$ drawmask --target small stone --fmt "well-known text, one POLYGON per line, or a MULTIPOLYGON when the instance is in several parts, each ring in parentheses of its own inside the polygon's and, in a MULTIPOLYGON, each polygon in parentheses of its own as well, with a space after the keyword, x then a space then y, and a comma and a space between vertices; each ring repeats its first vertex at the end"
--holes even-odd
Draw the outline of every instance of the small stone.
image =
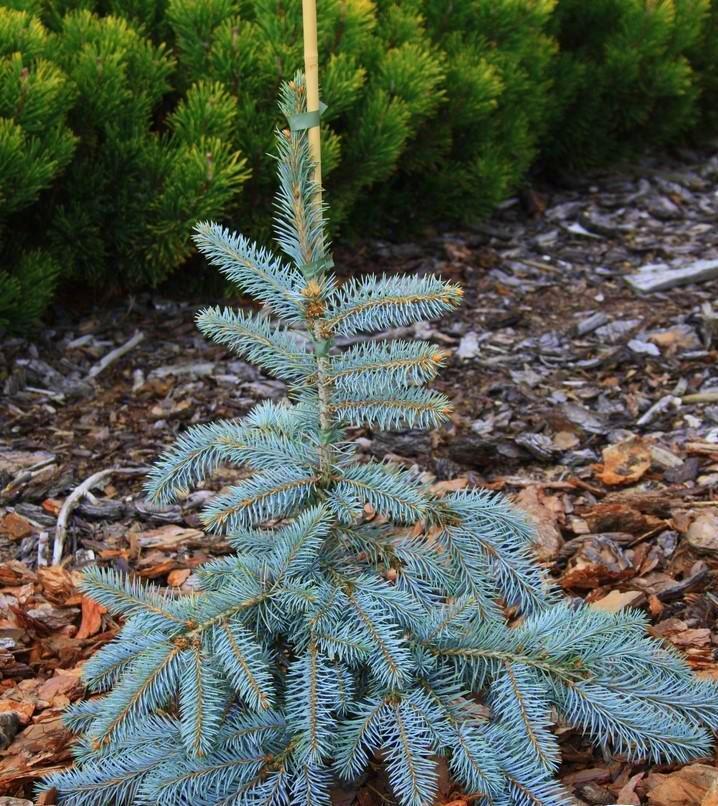
POLYGON ((456 353, 457 357, 461 359, 470 359, 476 357, 479 353, 480 349, 478 335, 475 331, 468 331, 462 338, 456 353))
POLYGON ((580 336, 584 336, 607 324, 609 320, 607 315, 600 311, 593 314, 587 318, 580 321, 576 326, 576 333, 580 336))
POLYGON ((12 742, 20 727, 20 720, 18 714, 14 711, 8 711, 10 712, 0 713, 0 751, 5 750, 12 742))
POLYGON ((649 447, 652 467, 665 470, 666 469, 679 467, 685 462, 669 450, 658 445, 652 445, 649 447))
POLYGON ((655 357, 659 357, 661 355, 660 350, 657 345, 651 342, 647 342, 637 338, 629 340, 627 347, 634 353, 641 355, 647 355, 655 357))
POLYGON ((685 534, 686 540, 692 548, 701 553, 718 555, 718 513, 715 511, 701 513, 692 523, 685 534))

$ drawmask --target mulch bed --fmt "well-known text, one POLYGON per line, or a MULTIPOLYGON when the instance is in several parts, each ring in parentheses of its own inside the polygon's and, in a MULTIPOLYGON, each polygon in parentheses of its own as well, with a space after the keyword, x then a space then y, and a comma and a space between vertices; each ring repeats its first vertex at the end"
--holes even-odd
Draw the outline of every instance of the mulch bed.
MULTIPOLYGON (((718 557, 718 316, 711 306, 718 292, 718 279, 639 296, 625 280, 648 265, 660 272, 718 259, 718 154, 687 151, 567 189, 543 188, 509 201, 491 221, 471 231, 435 233, 416 243, 368 243, 336 252, 342 272, 438 272, 465 285, 466 303, 456 317, 391 333, 435 340, 452 354, 437 386, 451 396, 457 409, 450 425, 435 433, 356 433, 363 452, 417 466, 440 491, 478 485, 508 493, 537 520, 537 555, 566 592, 606 609, 641 607, 651 616, 653 632, 681 649, 699 674, 718 679, 718 593, 715 586, 718 557)), ((163 585, 190 589, 196 566, 229 547, 201 532, 197 511, 209 495, 237 476, 224 470, 179 505, 160 509, 144 500, 141 474, 106 473, 68 514, 62 567, 50 566, 62 503, 90 476, 105 469, 146 467, 187 425, 243 415, 260 399, 284 397, 286 387, 204 341, 193 326, 193 314, 203 301, 179 302, 143 295, 121 306, 81 316, 65 311, 33 341, 6 338, 0 350, 2 430, 0 452, 0 796, 28 797, 40 775, 69 762, 68 736, 59 719, 65 705, 84 694, 79 674, 82 661, 117 632, 117 624, 75 589, 76 576, 81 566, 99 559, 163 585), (103 359, 138 334, 127 350, 104 366, 103 359)), ((574 731, 560 727, 564 757, 561 778, 580 804, 718 805, 718 772, 712 758, 685 768, 636 765, 595 755, 574 731)), ((378 778, 360 792, 337 794, 337 804, 392 803, 378 778)), ((441 802, 467 803, 444 781, 441 802)))

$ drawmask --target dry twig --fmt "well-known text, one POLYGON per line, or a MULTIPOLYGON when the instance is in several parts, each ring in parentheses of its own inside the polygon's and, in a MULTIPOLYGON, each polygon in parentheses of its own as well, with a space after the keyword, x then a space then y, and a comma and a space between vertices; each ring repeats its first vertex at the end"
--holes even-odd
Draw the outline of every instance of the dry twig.
POLYGON ((142 475, 146 474, 150 468, 144 467, 136 468, 111 468, 100 471, 89 477, 71 492, 64 502, 58 516, 53 547, 52 565, 57 565, 61 562, 69 517, 82 498, 86 496, 94 486, 104 479, 114 474, 127 476, 142 475))
POLYGON ((144 333, 137 331, 129 340, 119 347, 109 352, 99 361, 91 367, 88 373, 88 378, 95 378, 109 366, 140 343, 144 338, 144 333))

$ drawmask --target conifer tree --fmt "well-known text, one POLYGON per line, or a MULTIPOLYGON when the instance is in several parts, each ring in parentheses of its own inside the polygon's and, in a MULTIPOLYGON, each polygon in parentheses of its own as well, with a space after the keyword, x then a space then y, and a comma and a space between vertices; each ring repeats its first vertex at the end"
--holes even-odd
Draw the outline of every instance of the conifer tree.
POLYGON ((300 76, 282 88, 280 106, 291 128, 277 133, 279 157, 276 232, 283 259, 214 224, 200 224, 195 233, 198 247, 237 287, 263 304, 262 314, 213 306, 197 315, 200 331, 292 386, 290 404, 261 403, 246 418, 190 427, 153 469, 147 488, 157 502, 171 502, 223 464, 244 467, 250 474, 212 499, 201 516, 208 530, 225 535, 235 552, 200 567, 201 592, 176 597, 109 569, 87 571, 83 590, 125 621, 121 634, 86 663, 85 678, 97 696, 71 708, 67 721, 84 735, 77 746, 77 767, 51 778, 63 805, 146 804, 209 806, 328 806, 334 782, 358 780, 374 756, 384 763, 397 801, 403 806, 431 806, 437 790, 437 758, 444 756, 454 779, 480 804, 569 804, 568 796, 554 779, 561 752, 551 728, 558 719, 582 731, 598 746, 631 759, 683 762, 707 754, 718 718, 716 686, 696 680, 679 654, 647 636, 645 619, 636 610, 614 615, 562 602, 531 556, 532 531, 517 510, 495 494, 473 490, 436 498, 413 473, 384 462, 360 461, 346 430, 352 426, 434 428, 451 410, 446 397, 426 388, 447 357, 436 346, 417 341, 366 340, 338 350, 336 337, 371 333, 443 315, 461 303, 461 289, 434 276, 367 276, 340 285, 332 275, 322 210, 317 207, 306 131, 297 127, 306 108, 303 81, 300 76))

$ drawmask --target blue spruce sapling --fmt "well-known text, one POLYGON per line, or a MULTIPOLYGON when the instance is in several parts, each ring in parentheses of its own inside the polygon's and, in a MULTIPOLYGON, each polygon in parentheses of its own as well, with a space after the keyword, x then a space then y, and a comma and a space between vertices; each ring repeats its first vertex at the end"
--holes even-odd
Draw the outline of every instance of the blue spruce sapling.
MULTIPOLYGON (((365 277, 339 285, 330 273, 322 210, 316 204, 306 131, 278 131, 279 173, 276 231, 287 262, 214 224, 200 224, 195 235, 198 247, 237 287, 263 304, 263 314, 220 308, 202 310, 197 319, 201 332, 291 385, 291 404, 260 403, 245 419, 191 427, 156 465, 147 486, 155 501, 170 502, 223 464, 245 467, 251 474, 213 499, 202 514, 208 530, 225 535, 236 552, 200 567, 201 593, 175 597, 110 570, 92 569, 85 574, 84 591, 125 621, 121 634, 86 663, 85 676, 90 689, 102 695, 72 707, 67 722, 81 734, 75 767, 51 778, 63 805, 143 804, 210 806, 328 806, 335 783, 360 780, 373 758, 383 763, 400 806, 429 806, 435 801, 438 757, 445 757, 454 780, 480 804, 568 804, 568 796, 554 779, 561 753, 551 727, 559 720, 583 731, 599 748, 632 759, 682 762, 707 754, 718 715, 715 686, 696 680, 678 654, 647 636, 645 619, 636 611, 613 615, 562 602, 531 557, 532 531, 518 512, 498 496, 474 490, 437 498, 410 472, 385 462, 360 462, 345 429, 350 426, 432 428, 446 419, 450 406, 444 395, 425 389, 445 360, 442 351, 422 341, 367 340, 339 350, 334 338, 378 331, 440 316, 460 304, 460 288, 434 277, 365 277)), ((302 78, 283 87, 280 107, 289 120, 306 109, 302 78)))

